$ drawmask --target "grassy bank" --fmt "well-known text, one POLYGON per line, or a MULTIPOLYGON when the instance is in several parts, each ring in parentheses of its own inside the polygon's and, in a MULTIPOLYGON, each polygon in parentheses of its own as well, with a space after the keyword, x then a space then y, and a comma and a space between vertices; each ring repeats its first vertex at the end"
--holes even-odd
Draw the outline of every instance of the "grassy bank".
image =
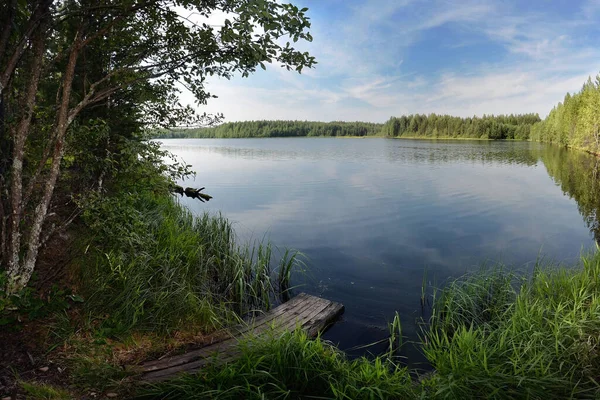
POLYGON ((600 364, 598 349, 600 326, 600 258, 597 254, 583 257, 579 266, 557 268, 538 266, 532 276, 527 277, 500 270, 479 273, 461 278, 435 293, 431 320, 425 321, 420 345, 435 372, 415 380, 406 368, 399 366, 397 360, 383 356, 374 360, 362 359, 351 361, 333 347, 321 341, 311 341, 298 332, 243 344, 244 356, 239 360, 224 367, 208 369, 195 377, 190 376, 146 389, 139 395, 145 399, 205 398, 222 399, 245 398, 297 398, 310 397, 344 399, 407 399, 412 398, 469 399, 482 398, 515 399, 597 398, 600 394, 598 383, 600 364))
POLYGON ((221 368, 208 368, 197 376, 189 376, 141 390, 140 399, 230 399, 317 398, 364 399, 412 398, 417 393, 406 368, 392 366, 389 362, 382 359, 372 361, 364 359, 348 361, 343 354, 332 346, 320 340, 310 340, 304 333, 296 331, 278 336, 252 340, 241 344, 244 353, 240 359, 221 368))
POLYGON ((600 359, 597 354, 600 328, 600 256, 584 256, 579 266, 572 268, 537 267, 530 279, 499 271, 489 275, 474 275, 451 284, 445 288, 436 301, 434 316, 424 339, 424 353, 437 372, 429 381, 442 397, 451 398, 488 396, 498 398, 597 398, 600 393, 597 381, 600 371, 600 359))

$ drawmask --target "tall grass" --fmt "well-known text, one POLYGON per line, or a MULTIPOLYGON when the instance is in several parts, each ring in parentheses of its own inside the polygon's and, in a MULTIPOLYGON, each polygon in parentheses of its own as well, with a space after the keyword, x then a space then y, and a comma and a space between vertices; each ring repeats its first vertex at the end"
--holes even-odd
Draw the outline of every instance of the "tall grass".
POLYGON ((391 323, 388 324, 388 329, 390 334, 388 340, 388 358, 392 359, 398 354, 404 343, 403 340, 402 327, 400 317, 397 311, 391 323))
POLYGON ((429 321, 429 326, 436 330, 443 330, 451 334, 458 328, 464 326, 485 327, 489 329, 494 329, 496 324, 501 321, 504 314, 515 301, 517 294, 517 287, 521 282, 516 274, 499 265, 491 269, 483 268, 476 272, 467 274, 456 280, 450 282, 441 290, 433 290, 431 303, 433 307, 429 321))
POLYGON ((578 268, 543 268, 538 266, 530 279, 515 279, 514 274, 501 271, 476 275, 449 285, 439 297, 429 330, 425 332, 423 350, 436 372, 427 382, 438 398, 473 398, 483 396, 487 398, 598 398, 600 394, 598 382, 600 375, 599 341, 600 337, 600 255, 590 255, 582 258, 582 265, 578 268))
POLYGON ((88 250, 87 262, 91 264, 82 274, 83 287, 87 289, 87 306, 90 311, 107 317, 102 326, 117 333, 135 329, 162 331, 192 326, 208 331, 234 321, 252 310, 269 308, 282 294, 287 294, 291 272, 297 262, 295 253, 285 252, 279 265, 274 263, 275 255, 270 244, 259 243, 255 246, 237 246, 232 226, 224 217, 205 214, 197 218, 171 198, 142 194, 107 199, 89 208, 84 217, 95 235, 88 250))

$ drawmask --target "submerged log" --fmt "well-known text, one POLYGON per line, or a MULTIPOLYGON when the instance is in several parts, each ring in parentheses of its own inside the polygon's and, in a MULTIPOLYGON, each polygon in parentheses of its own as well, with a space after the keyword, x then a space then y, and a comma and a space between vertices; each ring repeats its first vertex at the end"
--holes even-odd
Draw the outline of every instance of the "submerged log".
POLYGON ((198 189, 196 188, 186 187, 185 190, 182 186, 176 185, 170 186, 170 192, 180 194, 181 196, 186 195, 186 197, 195 198, 202 202, 209 201, 213 196, 200 192, 206 188, 204 187, 198 189))
POLYGON ((187 197, 196 198, 200 200, 202 202, 208 201, 213 198, 211 196, 200 192, 206 188, 204 187, 203 187, 199 189, 188 187, 186 187, 184 191, 184 192, 187 197))

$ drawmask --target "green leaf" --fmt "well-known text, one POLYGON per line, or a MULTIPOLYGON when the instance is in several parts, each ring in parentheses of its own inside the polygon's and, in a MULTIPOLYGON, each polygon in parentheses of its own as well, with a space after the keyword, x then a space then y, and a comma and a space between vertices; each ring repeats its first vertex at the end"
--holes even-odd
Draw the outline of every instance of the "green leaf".
POLYGON ((83 303, 84 301, 84 299, 80 296, 76 294, 72 294, 67 297, 70 299, 74 302, 79 303, 83 303))

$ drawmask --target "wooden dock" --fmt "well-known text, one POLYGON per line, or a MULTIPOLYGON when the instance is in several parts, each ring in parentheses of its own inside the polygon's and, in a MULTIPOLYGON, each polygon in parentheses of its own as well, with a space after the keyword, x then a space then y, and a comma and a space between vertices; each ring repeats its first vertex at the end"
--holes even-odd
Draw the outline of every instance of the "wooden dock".
POLYGON ((164 358, 154 361, 147 362, 141 365, 142 381, 154 382, 167 380, 181 373, 194 373, 210 363, 222 364, 237 359, 241 354, 238 344, 239 340, 249 336, 259 336, 268 332, 279 332, 290 331, 298 327, 306 331, 309 336, 314 337, 329 326, 344 310, 344 305, 303 293, 302 293, 287 302, 256 318, 247 324, 229 329, 229 337, 205 347, 187 352, 183 354, 164 358))

